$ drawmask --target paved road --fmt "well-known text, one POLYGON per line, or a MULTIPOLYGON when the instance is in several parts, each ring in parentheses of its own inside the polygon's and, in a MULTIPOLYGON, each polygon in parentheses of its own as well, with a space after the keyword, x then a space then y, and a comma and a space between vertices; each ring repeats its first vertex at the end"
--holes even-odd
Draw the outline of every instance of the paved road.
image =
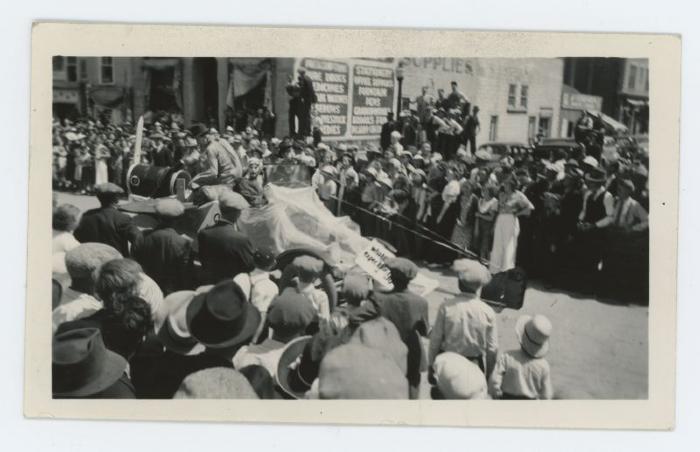
MULTIPOLYGON (((555 393, 567 398, 626 399, 646 398, 648 389, 648 308, 641 306, 627 306, 580 296, 567 292, 545 289, 534 284, 527 289, 524 306, 520 311, 504 310, 499 315, 499 341, 502 350, 519 347, 514 331, 515 320, 522 314, 544 314, 551 320, 554 327, 550 351, 547 358, 550 362, 555 393)), ((441 285, 428 298, 432 322, 442 301, 451 298, 458 293, 457 282, 453 274, 422 268, 426 275, 438 279, 441 285)), ((58 203, 71 203, 84 210, 98 206, 94 197, 58 193, 58 203)))

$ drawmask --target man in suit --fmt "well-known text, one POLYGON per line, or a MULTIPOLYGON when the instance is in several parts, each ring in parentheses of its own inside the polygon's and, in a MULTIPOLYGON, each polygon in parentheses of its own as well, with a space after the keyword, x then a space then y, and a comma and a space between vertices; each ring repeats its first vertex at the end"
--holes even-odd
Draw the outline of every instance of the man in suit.
POLYGON ((133 245, 142 235, 130 217, 116 208, 120 194, 124 193, 122 188, 112 183, 105 183, 95 187, 96 195, 101 205, 100 208, 90 210, 84 213, 78 226, 74 232, 74 236, 80 243, 95 242, 102 243, 113 247, 124 256, 130 256, 129 244, 133 245))
POLYGON ((304 136, 309 136, 311 133, 311 109, 313 104, 316 103, 317 99, 311 78, 306 73, 305 68, 301 67, 298 70, 298 82, 300 90, 301 107, 301 112, 299 116, 300 121, 299 128, 299 135, 304 136))
POLYGON ((199 258, 202 266, 202 284, 215 284, 225 279, 230 279, 241 273, 250 273, 255 267, 253 258, 255 250, 248 237, 238 231, 235 225, 242 209, 248 206, 243 197, 237 193, 227 192, 219 196, 219 204, 221 212, 221 219, 214 225, 201 231, 198 235, 199 258))
POLYGON ((133 249, 133 258, 143 266, 143 271, 156 282, 166 296, 173 292, 190 288, 191 263, 191 240, 180 235, 172 226, 173 221, 184 214, 185 209, 182 203, 175 199, 159 199, 155 207, 160 223, 155 229, 144 234, 140 240, 135 245, 133 249))
POLYGON ((204 156, 205 165, 204 170, 195 176, 192 181, 193 189, 203 185, 224 185, 232 187, 236 181, 242 177, 243 171, 243 165, 239 155, 226 140, 219 138, 218 135, 213 136, 209 133, 209 129, 203 124, 199 123, 194 125, 190 128, 191 134, 195 137, 204 156))

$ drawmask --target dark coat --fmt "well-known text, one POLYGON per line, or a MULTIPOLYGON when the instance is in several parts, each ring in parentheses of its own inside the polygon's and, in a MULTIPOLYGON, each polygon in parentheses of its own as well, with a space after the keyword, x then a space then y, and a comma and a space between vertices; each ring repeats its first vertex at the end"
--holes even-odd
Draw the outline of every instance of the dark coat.
POLYGON ((113 247, 117 250, 125 257, 129 257, 129 243, 134 244, 141 234, 129 216, 113 207, 101 207, 103 208, 93 209, 84 213, 78 226, 74 232, 74 236, 80 243, 93 242, 99 242, 113 247))
POLYGON ((308 75, 304 74, 304 75, 299 77, 300 96, 307 108, 309 108, 311 104, 316 103, 317 99, 313 85, 313 81, 308 75))
POLYGON ((201 231, 198 235, 199 259, 202 266, 204 283, 215 283, 227 278, 231 278, 240 273, 252 271, 255 267, 253 259, 254 247, 248 238, 243 234, 235 229, 233 224, 221 219, 217 224, 201 231))
POLYGON ((157 283, 165 295, 175 291, 189 289, 194 286, 190 283, 192 272, 192 261, 191 242, 169 227, 163 227, 146 233, 136 243, 132 250, 133 257, 142 267, 145 273, 157 283))

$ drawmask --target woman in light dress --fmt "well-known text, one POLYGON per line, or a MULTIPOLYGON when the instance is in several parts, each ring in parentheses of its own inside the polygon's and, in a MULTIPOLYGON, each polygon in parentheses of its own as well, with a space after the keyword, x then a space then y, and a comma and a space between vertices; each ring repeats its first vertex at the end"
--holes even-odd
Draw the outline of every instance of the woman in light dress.
POLYGON ((498 214, 495 221, 493 246, 491 252, 489 269, 492 274, 503 272, 515 267, 518 237, 520 229, 518 217, 529 214, 535 208, 523 193, 519 191, 516 179, 512 176, 507 178, 503 181, 498 204, 498 214))
POLYGON ((95 158, 95 185, 105 184, 105 183, 109 182, 108 171, 108 161, 110 157, 110 150, 104 145, 104 137, 100 136, 96 139, 95 158))

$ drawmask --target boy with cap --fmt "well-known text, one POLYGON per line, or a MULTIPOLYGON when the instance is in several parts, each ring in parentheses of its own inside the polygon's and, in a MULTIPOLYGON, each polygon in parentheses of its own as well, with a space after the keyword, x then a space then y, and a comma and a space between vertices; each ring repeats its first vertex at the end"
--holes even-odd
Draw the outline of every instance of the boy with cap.
POLYGON ((525 315, 520 317, 516 323, 515 330, 522 348, 499 354, 495 368, 490 378, 490 391, 494 398, 518 400, 552 399, 553 395, 549 364, 544 357, 549 349, 549 339, 552 327, 548 319, 542 315, 529 316, 525 315))
POLYGON ((429 365, 433 365, 438 354, 444 352, 455 352, 476 363, 484 372, 488 376, 494 366, 498 347, 498 341, 496 315, 492 308, 480 299, 481 288, 489 282, 491 278, 488 269, 475 260, 461 259, 454 262, 453 268, 457 273, 459 287, 462 293, 453 299, 445 301, 440 307, 430 335, 429 356, 429 365))
POLYGON ((392 258, 385 261, 385 265, 389 268, 394 289, 389 293, 373 292, 372 297, 379 308, 382 316, 390 320, 396 327, 402 340, 408 348, 407 365, 411 397, 413 399, 418 397, 424 359, 422 345, 420 337, 426 337, 429 329, 428 302, 421 296, 412 292, 408 288, 409 282, 417 276, 418 268, 413 262, 404 258, 392 258))
POLYGON ((90 210, 84 213, 74 233, 74 237, 81 243, 92 242, 104 243, 114 248, 124 257, 129 257, 129 244, 133 245, 140 236, 140 232, 129 216, 117 209, 119 197, 124 193, 122 188, 112 183, 96 185, 95 189, 96 195, 101 205, 100 208, 90 210))
POLYGON ((267 324, 272 330, 272 335, 261 343, 256 345, 250 345, 241 347, 233 358, 234 369, 240 370, 251 365, 259 365, 263 367, 274 377, 276 373, 278 362, 286 344, 304 333, 306 329, 316 317, 316 309, 302 294, 286 291, 273 300, 267 314, 267 324))
POLYGON ((296 271, 297 284, 296 291, 306 297, 313 305, 316 310, 319 319, 329 320, 330 316, 330 308, 328 296, 324 291, 315 287, 315 284, 319 277, 323 269, 324 262, 307 254, 294 259, 292 263, 296 271))

